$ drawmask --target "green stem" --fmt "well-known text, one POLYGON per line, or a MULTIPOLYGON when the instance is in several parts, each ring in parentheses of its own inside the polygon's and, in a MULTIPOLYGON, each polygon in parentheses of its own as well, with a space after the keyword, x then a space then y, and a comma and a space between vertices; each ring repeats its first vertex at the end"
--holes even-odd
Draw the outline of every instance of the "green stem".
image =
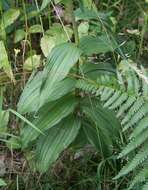
POLYGON ((38 14, 39 14, 40 23, 42 28, 42 32, 44 36, 44 30, 43 23, 40 11, 39 7, 38 2, 39 1, 35 0, 35 2, 38 14))
POLYGON ((73 1, 71 0, 71 1, 67 3, 67 5, 66 9, 68 14, 69 14, 71 18, 70 18, 72 23, 74 35, 76 45, 78 46, 79 45, 79 41, 78 28, 77 23, 75 19, 74 12, 74 8, 73 1))
MULTIPOLYGON (((74 6, 72 1, 71 0, 68 4, 67 9, 68 7, 68 11, 71 15, 69 16, 71 16, 71 20, 73 28, 75 43, 78 47, 79 45, 79 39, 78 28, 77 23, 75 19, 74 12, 74 6)), ((76 73, 78 77, 80 74, 80 65, 79 60, 76 65, 76 71, 77 69, 76 73)), ((79 94, 79 89, 76 89, 75 91, 76 97, 80 97, 79 96, 80 92, 79 94)), ((78 78, 77 79, 78 81, 78 78)))
POLYGON ((146 13, 144 13, 144 23, 142 28, 141 37, 140 43, 138 56, 137 60, 139 61, 141 55, 143 50, 143 46, 144 38, 148 24, 148 17, 146 13))

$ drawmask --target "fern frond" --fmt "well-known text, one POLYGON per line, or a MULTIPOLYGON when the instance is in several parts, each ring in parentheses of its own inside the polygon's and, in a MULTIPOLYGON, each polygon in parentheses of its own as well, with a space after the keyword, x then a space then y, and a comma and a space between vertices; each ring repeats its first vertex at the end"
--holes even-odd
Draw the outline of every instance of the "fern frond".
POLYGON ((127 90, 131 93, 133 93, 137 95, 139 94, 140 86, 139 81, 137 77, 137 76, 133 70, 129 70, 131 71, 128 71, 128 75, 126 72, 126 78, 128 85, 127 86, 127 90))
MULTIPOLYGON (((143 90, 142 94, 144 97, 148 97, 148 84, 144 81, 146 80, 142 79, 142 90, 143 90)), ((141 70, 143 75, 146 77, 148 77, 148 72, 144 69, 145 68, 141 66, 141 70)))
POLYGON ((137 183, 141 183, 146 181, 148 177, 148 166, 146 166, 148 165, 144 166, 144 168, 135 176, 130 185, 128 189, 129 190, 131 190, 137 183))
POLYGON ((143 98, 138 98, 128 111, 128 115, 127 113, 126 115, 122 121, 121 124, 124 125, 127 123, 128 123, 128 122, 135 113, 138 112, 138 111, 142 106, 145 102, 143 98))
POLYGON ((137 113, 134 114, 132 118, 127 122, 129 123, 125 125, 123 129, 123 131, 127 130, 127 129, 137 123, 139 122, 137 121, 140 121, 148 112, 148 103, 144 103, 146 104, 143 104, 141 108, 139 109, 137 113))
POLYGON ((130 141, 130 142, 123 150, 119 155, 118 158, 120 158, 127 155, 129 153, 144 143, 148 138, 148 130, 144 130, 144 131, 137 136, 137 137, 130 141))
POLYGON ((148 153, 147 149, 148 145, 148 140, 147 143, 143 146, 142 150, 139 151, 136 155, 128 164, 124 166, 117 176, 116 178, 119 178, 123 176, 128 174, 128 173, 132 171, 145 161, 148 157, 148 153))
POLYGON ((148 190, 148 182, 143 186, 142 190, 148 190))
MULTIPOLYGON (((116 179, 121 177, 137 169, 138 173, 133 180, 129 188, 129 190, 133 188, 135 184, 140 183, 142 190, 148 190, 148 184, 147 182, 148 178, 148 164, 145 169, 144 167, 148 160, 148 85, 145 80, 138 75, 131 67, 127 68, 127 63, 124 68, 124 72, 118 74, 118 85, 116 79, 114 83, 109 80, 109 76, 105 77, 106 76, 100 77, 97 83, 95 83, 88 81, 80 80, 77 85, 77 89, 78 88, 86 92, 95 96, 99 97, 101 102, 102 102, 103 106, 109 109, 115 110, 117 118, 121 119, 121 124, 123 127, 123 132, 129 128, 130 128, 132 132, 129 138, 129 142, 119 155, 118 158, 127 157, 128 164, 122 168, 120 172, 115 178, 116 179), (132 161, 128 155, 131 151, 133 155, 135 155, 132 161), (147 183, 142 187, 143 182, 147 183)), ((143 74, 145 71, 143 69, 143 74)))
POLYGON ((137 125, 130 137, 130 139, 131 139, 138 136, 141 132, 148 128, 148 115, 141 120, 140 121, 137 125))
POLYGON ((131 96, 132 97, 128 97, 127 101, 122 105, 117 113, 117 117, 120 117, 123 113, 124 115, 124 111, 125 113, 133 104, 136 100, 136 98, 131 96))
POLYGON ((105 88, 101 94, 101 101, 105 101, 109 99, 110 97, 114 92, 114 90, 112 89, 105 88))
POLYGON ((108 107, 112 105, 116 100, 117 102, 117 99, 121 96, 121 92, 120 91, 116 91, 112 96, 113 97, 110 97, 106 103, 105 102, 104 107, 108 107))
POLYGON ((117 100, 118 101, 116 101, 108 108, 111 109, 115 109, 122 105, 124 101, 125 102, 128 98, 128 97, 127 93, 123 93, 117 100))

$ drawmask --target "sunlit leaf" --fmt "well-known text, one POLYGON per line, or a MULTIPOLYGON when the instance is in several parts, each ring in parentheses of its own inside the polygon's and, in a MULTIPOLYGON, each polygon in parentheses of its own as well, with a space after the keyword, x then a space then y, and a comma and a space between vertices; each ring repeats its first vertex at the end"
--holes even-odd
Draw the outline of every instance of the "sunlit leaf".
POLYGON ((60 24, 56 23, 50 28, 50 29, 46 31, 45 35, 41 38, 41 45, 40 43, 42 51, 45 57, 47 57, 53 48, 57 45, 68 41, 72 36, 73 32, 69 26, 65 26, 65 31, 63 28, 60 24))
POLYGON ((8 60, 8 56, 6 51, 5 46, 3 41, 0 41, 0 54, 1 52, 0 59, 0 68, 4 68, 3 69, 8 76, 8 78, 9 76, 14 83, 15 81, 11 67, 11 66, 8 60))
POLYGON ((1 111, 0 114, 0 135, 1 137, 1 133, 6 132, 7 131, 7 127, 9 119, 9 112, 7 111, 1 111))
POLYGON ((49 97, 52 93, 54 89, 54 86, 60 81, 66 77, 72 67, 73 66, 75 65, 79 58, 81 54, 81 50, 71 43, 64 43, 66 44, 62 44, 54 48, 52 52, 50 54, 47 61, 47 66, 46 64, 45 70, 47 70, 47 76, 44 80, 42 86, 40 100, 40 104, 43 105, 43 104, 46 100, 45 97, 49 97))
MULTIPOLYGON (((18 103, 18 111, 23 114, 26 113, 38 111, 38 109, 41 107, 38 105, 42 105, 40 103, 40 91, 43 79, 44 79, 44 74, 43 72, 39 72, 32 80, 28 81, 28 82, 25 87, 18 103)), ((46 103, 49 102, 56 100, 61 97, 70 92, 73 90, 74 90, 75 84, 75 80, 73 79, 68 78, 61 81, 54 86, 54 89, 51 94, 49 94, 45 97, 44 98, 46 103)))
POLYGON ((0 186, 3 187, 1 186, 6 186, 7 185, 5 181, 4 180, 0 178, 0 186))
POLYGON ((49 56, 48 55, 55 46, 55 42, 56 43, 54 39, 55 38, 50 37, 47 35, 43 36, 41 39, 41 43, 40 43, 42 51, 45 57, 49 56))
POLYGON ((42 30, 42 26, 38 24, 34 25, 33 25, 30 27, 28 32, 31 33, 42 33, 43 31, 42 30))
POLYGON ((87 22, 83 22, 79 24, 81 25, 78 26, 78 30, 80 38, 84 36, 88 35, 89 25, 89 23, 87 22))
POLYGON ((41 62, 41 56, 39 55, 35 55, 28 57, 25 61, 23 67, 25 70, 29 70, 30 71, 39 67, 41 62))
POLYGON ((42 10, 47 7, 47 5, 52 1, 50 0, 44 0, 42 1, 41 10, 42 10))
POLYGON ((20 14, 20 11, 21 10, 12 8, 7 11, 5 12, 4 13, 0 21, 1 24, 0 25, 1 26, 5 28, 9 26, 14 23, 14 21, 18 18, 20 14))

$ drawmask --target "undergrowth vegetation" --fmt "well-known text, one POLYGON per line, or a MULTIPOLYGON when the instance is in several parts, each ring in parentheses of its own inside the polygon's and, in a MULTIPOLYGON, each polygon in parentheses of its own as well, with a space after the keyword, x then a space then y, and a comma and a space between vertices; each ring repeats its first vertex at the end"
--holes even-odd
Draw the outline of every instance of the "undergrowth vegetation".
POLYGON ((148 70, 147 62, 148 56, 148 0, 142 0, 62 0, 0 0, 0 107, 0 187, 4 190, 85 190, 148 190, 148 185, 148 70))

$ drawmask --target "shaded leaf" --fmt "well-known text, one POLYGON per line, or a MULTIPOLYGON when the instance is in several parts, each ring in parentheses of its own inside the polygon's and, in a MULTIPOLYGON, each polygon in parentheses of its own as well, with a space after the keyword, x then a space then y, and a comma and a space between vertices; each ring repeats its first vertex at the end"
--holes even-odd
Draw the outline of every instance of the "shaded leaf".
POLYGON ((10 109, 8 110, 19 118, 26 123, 35 130, 39 133, 43 135, 44 133, 39 129, 32 123, 27 119, 19 113, 14 110, 10 109))
POLYGON ((98 103, 94 101, 93 100, 92 105, 90 105, 87 103, 86 102, 83 106, 82 104, 83 110, 83 111, 88 119, 94 123, 92 125, 86 124, 85 123, 86 127, 83 128, 87 136, 90 143, 94 145, 98 151, 104 155, 102 156, 108 156, 112 154, 113 149, 113 145, 117 143, 117 140, 119 140, 120 129, 121 127, 119 121, 116 119, 115 114, 112 113, 112 112, 105 109, 98 103))
POLYGON ((105 12, 97 12, 92 9, 84 8, 82 9, 78 8, 77 10, 76 8, 75 15, 75 16, 77 20, 87 20, 94 19, 98 20, 102 19, 100 20, 106 20, 110 15, 111 17, 111 12, 103 13, 105 12))
POLYGON ((18 43, 19 42, 25 38, 26 33, 23 29, 19 29, 17 30, 16 30, 14 38, 14 43, 18 43))
POLYGON ((111 40, 109 36, 105 35, 100 35, 102 36, 93 37, 95 36, 86 36, 82 38, 81 37, 80 44, 80 48, 83 50, 84 54, 89 56, 89 55, 101 53, 105 53, 111 51, 111 52, 115 50, 118 46, 116 42, 113 40, 111 40))
MULTIPOLYGON (((68 115, 73 112, 78 102, 77 101, 74 97, 70 96, 71 97, 67 97, 60 99, 60 100, 53 103, 49 103, 42 107, 36 115, 33 121, 32 121, 36 127, 42 131, 45 131, 50 128, 59 123, 62 119, 68 115)), ((29 142, 35 140, 39 135, 39 133, 33 129, 27 126, 25 126, 21 131, 21 139, 23 148, 27 146, 29 142)))
POLYGON ((10 150, 19 149, 21 148, 21 142, 19 137, 11 137, 7 142, 6 144, 7 146, 10 150))
POLYGON ((47 134, 46 132, 46 137, 42 137, 38 140, 36 153, 37 167, 39 171, 43 172, 47 171, 49 166, 55 162, 61 152, 65 149, 71 144, 78 134, 80 127, 80 120, 76 119, 73 117, 69 117, 64 120, 58 125, 50 129, 49 130, 47 134))

